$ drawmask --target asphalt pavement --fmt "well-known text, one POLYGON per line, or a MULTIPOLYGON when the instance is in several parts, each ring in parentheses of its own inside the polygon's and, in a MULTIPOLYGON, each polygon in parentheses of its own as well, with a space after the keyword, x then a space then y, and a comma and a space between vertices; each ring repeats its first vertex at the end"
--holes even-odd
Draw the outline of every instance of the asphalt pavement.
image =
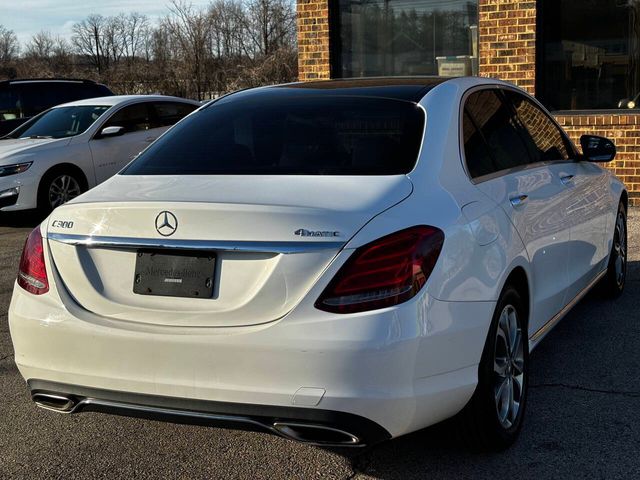
POLYGON ((6 317, 22 245, 27 234, 39 221, 31 215, 0 216, 0 478, 202 478, 281 479, 306 478, 366 479, 457 478, 518 479, 539 478, 640 478, 640 209, 630 211, 630 258, 628 282, 624 295, 616 301, 605 300, 593 292, 578 305, 532 354, 530 394, 522 436, 512 448, 499 454, 474 454, 459 446, 442 427, 424 430, 366 450, 332 451, 288 441, 268 434, 174 424, 98 414, 61 415, 34 407, 15 365, 6 317))

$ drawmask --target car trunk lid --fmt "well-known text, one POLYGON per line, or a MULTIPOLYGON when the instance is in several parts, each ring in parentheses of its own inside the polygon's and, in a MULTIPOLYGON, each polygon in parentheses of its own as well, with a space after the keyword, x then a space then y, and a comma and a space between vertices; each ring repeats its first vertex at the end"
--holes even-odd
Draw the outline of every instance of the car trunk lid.
POLYGON ((297 304, 348 240, 374 216, 406 198, 412 191, 411 181, 405 175, 364 177, 282 176, 277 177, 137 176, 118 176, 57 210, 49 218, 47 233, 49 247, 60 278, 76 302, 89 311, 108 318, 153 324, 191 326, 235 326, 265 323, 282 317, 297 304), (145 251, 170 255, 179 251, 214 256, 213 293, 209 298, 177 297, 134 293, 138 255, 145 251))

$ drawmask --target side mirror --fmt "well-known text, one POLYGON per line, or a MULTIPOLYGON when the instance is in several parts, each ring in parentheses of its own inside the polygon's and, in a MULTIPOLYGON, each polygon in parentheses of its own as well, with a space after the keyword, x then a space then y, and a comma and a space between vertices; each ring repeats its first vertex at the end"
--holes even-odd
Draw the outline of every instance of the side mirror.
POLYGON ((603 137, 592 135, 582 135, 580 139, 580 143, 583 151, 582 160, 593 162, 610 162, 616 157, 616 148, 614 143, 610 140, 603 137))
POLYGON ((122 135, 126 132, 125 131, 124 127, 120 126, 109 126, 104 128, 100 131, 99 138, 113 137, 122 135))

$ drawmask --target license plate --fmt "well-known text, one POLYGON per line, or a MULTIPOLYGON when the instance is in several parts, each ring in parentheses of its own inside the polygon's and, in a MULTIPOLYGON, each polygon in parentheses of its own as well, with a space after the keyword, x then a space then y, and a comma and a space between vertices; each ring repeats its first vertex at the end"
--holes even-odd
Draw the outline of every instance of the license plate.
POLYGON ((151 295, 196 298, 211 298, 213 294, 216 257, 209 253, 195 252, 173 252, 169 255, 164 252, 146 251, 137 251, 133 292, 142 295, 151 295))

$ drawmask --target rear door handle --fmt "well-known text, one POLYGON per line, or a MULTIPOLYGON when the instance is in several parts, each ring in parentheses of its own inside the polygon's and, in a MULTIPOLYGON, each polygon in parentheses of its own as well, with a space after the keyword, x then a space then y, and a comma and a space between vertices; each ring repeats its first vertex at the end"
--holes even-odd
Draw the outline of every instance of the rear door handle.
POLYGON ((528 197, 529 196, 522 194, 524 195, 520 195, 513 197, 510 198, 510 201, 513 207, 517 207, 521 205, 527 201, 528 197))
POLYGON ((573 181, 574 177, 574 175, 567 175, 560 178, 560 179, 563 184, 564 185, 568 185, 573 181))

